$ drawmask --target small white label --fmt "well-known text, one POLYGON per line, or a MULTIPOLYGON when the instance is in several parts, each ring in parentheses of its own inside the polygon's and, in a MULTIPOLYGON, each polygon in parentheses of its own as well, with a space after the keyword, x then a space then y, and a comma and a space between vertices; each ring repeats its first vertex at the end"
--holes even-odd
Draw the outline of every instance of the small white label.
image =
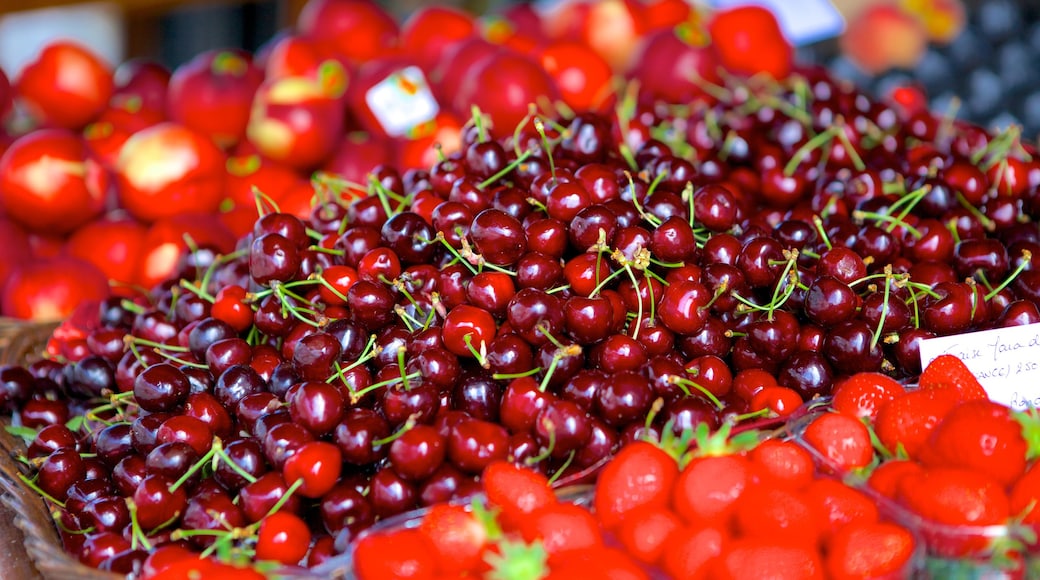
POLYGON ((405 136, 422 124, 432 121, 439 112, 438 104, 421 69, 415 65, 394 72, 368 90, 365 96, 366 102, 388 135, 395 137, 405 136))
POLYGON ((792 45, 799 46, 838 36, 845 30, 845 19, 830 0, 709 0, 709 4, 716 9, 728 9, 742 6, 755 5, 765 7, 775 15, 786 38, 792 45))
POLYGON ((992 400, 1008 406, 1015 410, 1025 410, 1031 407, 1040 407, 1040 324, 1030 324, 927 339, 921 342, 920 353, 923 367, 941 354, 951 354, 961 359, 977 378, 992 400))

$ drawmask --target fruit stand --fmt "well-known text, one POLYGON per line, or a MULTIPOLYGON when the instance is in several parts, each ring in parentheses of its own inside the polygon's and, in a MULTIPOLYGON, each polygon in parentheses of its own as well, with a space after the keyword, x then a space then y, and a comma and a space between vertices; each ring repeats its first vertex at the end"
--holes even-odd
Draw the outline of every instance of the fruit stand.
MULTIPOLYGON (((923 84, 910 80, 871 93, 814 60, 797 38, 842 34, 824 23, 808 33, 761 6, 699 6, 680 0, 575 0, 538 7, 518 3, 486 16, 430 5, 399 21, 370 0, 308 0, 293 27, 254 53, 232 48, 208 52, 172 69, 140 58, 112 65, 73 42, 54 42, 14 78, 0 77, 0 546, 0 578, 156 579, 471 578, 522 580, 578 578, 1031 578, 1040 575, 1040 392, 1040 157, 1023 125, 987 126, 932 107, 923 84)), ((901 2, 897 32, 925 44, 953 42, 968 16, 959 2, 901 2)), ((893 4, 831 43, 865 73, 883 74, 907 56, 865 48, 893 19, 893 4)))

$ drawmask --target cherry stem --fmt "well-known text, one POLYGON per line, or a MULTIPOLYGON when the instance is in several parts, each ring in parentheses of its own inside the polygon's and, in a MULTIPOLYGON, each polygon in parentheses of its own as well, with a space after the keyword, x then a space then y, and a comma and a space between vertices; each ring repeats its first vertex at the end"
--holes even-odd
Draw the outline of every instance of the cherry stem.
POLYGON ((30 478, 19 472, 17 475, 20 481, 49 502, 63 509, 66 507, 65 503, 55 498, 40 488, 36 483, 35 478, 30 478))
POLYGON ((478 184, 477 188, 483 190, 495 183, 523 164, 526 160, 532 156, 533 152, 532 150, 526 150, 519 154, 516 159, 482 182, 478 184))
POLYGON ((1029 266, 1031 261, 1031 251, 1027 250, 1022 250, 1022 259, 1020 263, 1012 273, 998 286, 985 295, 984 300, 989 301, 1005 288, 1020 275, 1022 271, 1026 270, 1029 266))
POLYGON ((572 450, 568 455, 566 459, 554 473, 549 477, 548 482, 551 487, 566 471, 572 463, 576 455, 577 450, 572 450))
POLYGON ((823 225, 823 221, 820 216, 814 215, 812 219, 814 226, 819 234, 821 239, 825 245, 828 251, 833 248, 832 242, 829 238, 823 225))
POLYGON ((877 326, 871 340, 871 349, 876 347, 880 339, 887 316, 889 311, 890 289, 893 278, 892 269, 890 265, 884 266, 884 277, 885 275, 884 286, 883 301, 877 326))
POLYGON ((218 438, 214 437, 209 450, 194 464, 187 469, 184 474, 169 487, 169 492, 174 492, 187 482, 193 475, 214 458, 217 452, 217 448, 221 445, 218 438))
POLYGON ((791 177, 798 166, 807 155, 830 141, 835 137, 836 131, 836 127, 833 126, 819 133, 807 141, 794 152, 791 158, 783 168, 783 173, 785 177, 791 177))
POLYGON ((842 143, 845 148, 848 155, 854 166, 857 171, 864 171, 866 166, 858 152, 842 127, 838 126, 836 129, 836 134, 838 138, 842 143))
POLYGON ((556 169, 551 146, 545 131, 544 123, 540 117, 535 117, 533 120, 533 124, 541 139, 543 148, 547 156, 550 167, 550 172, 553 183, 556 183, 556 169))
MULTIPOLYGON (((956 198, 959 204, 978 220, 987 231, 993 231, 997 228, 995 222, 987 216, 977 207, 964 197, 962 193, 956 191, 956 198)), ((955 221, 951 219, 951 225, 953 225, 951 233, 956 232, 955 221)))
POLYGON ((372 445, 374 447, 383 446, 392 443, 401 437, 408 431, 415 427, 417 420, 417 414, 412 414, 400 428, 386 437, 381 439, 373 440, 372 445))
POLYGON ((690 379, 676 375, 669 375, 667 379, 667 383, 677 386, 688 396, 694 396, 689 389, 690 386, 698 391, 714 405, 720 410, 724 408, 724 404, 709 390, 702 385, 690 379))
POLYGON ((129 511, 131 522, 131 549, 137 549, 139 543, 146 551, 151 551, 153 548, 144 531, 140 526, 137 514, 137 507, 132 498, 128 497, 125 500, 129 511))
POLYGON ((492 378, 496 380, 509 380, 531 376, 535 375, 542 371, 542 367, 536 367, 527 371, 516 373, 496 373, 492 374, 492 378))

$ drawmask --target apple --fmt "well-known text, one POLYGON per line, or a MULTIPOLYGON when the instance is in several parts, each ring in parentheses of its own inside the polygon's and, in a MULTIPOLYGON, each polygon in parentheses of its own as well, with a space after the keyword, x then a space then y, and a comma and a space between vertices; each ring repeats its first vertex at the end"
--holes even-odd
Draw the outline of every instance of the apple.
POLYGON ((114 90, 111 68, 100 57, 81 45, 67 41, 56 41, 47 45, 36 57, 23 68, 17 81, 17 90, 20 99, 31 116, 42 125, 72 129, 80 129, 100 114, 107 104, 114 90))
POLYGON ((157 221, 148 228, 141 245, 141 260, 138 272, 139 282, 144 288, 149 289, 177 274, 183 258, 193 248, 211 248, 221 254, 229 253, 234 249, 236 238, 215 213, 184 213, 167 217, 157 221), (191 239, 191 246, 187 240, 191 239))
POLYGON ((370 0, 309 0, 301 11, 297 20, 297 29, 300 34, 310 38, 351 62, 359 64, 388 53, 397 45, 399 28, 394 18, 375 2, 370 0))
POLYGON ((91 155, 83 139, 71 130, 54 128, 32 131, 17 139, 0 158, 0 203, 8 215, 35 232, 58 234, 68 233, 101 214, 105 206, 110 183, 109 175, 100 162, 91 155))
POLYGON ((507 49, 502 50, 483 59, 475 65, 456 92, 452 108, 460 118, 470 118, 472 104, 476 106, 491 119, 491 133, 496 139, 511 134, 529 113, 529 104, 542 102, 551 103, 559 96, 553 80, 537 61, 530 57, 507 49))
POLYGON ((246 133, 248 141, 263 155, 298 170, 309 170, 324 161, 333 150, 343 130, 345 115, 342 99, 347 84, 346 71, 336 60, 327 60, 321 66, 316 76, 297 76, 268 79, 260 86, 254 98, 246 133))
POLYGON ((663 29, 650 33, 645 39, 634 62, 640 63, 629 71, 629 75, 639 82, 640 90, 650 98, 670 103, 684 103, 705 95, 701 82, 718 83, 717 61, 706 38, 693 34, 686 25, 668 29, 663 29))
POLYGON ((163 122, 166 118, 162 111, 142 107, 140 98, 117 95, 111 99, 110 104, 97 119, 85 127, 82 132, 85 142, 93 154, 110 170, 114 170, 121 150, 126 141, 135 133, 146 128, 163 122))
POLYGON ((9 79, 2 69, 0 69, 0 122, 9 113, 10 113, 13 101, 13 91, 9 79))
POLYGON ((31 260, 31 249, 27 232, 19 223, 5 216, 0 216, 0 291, 3 288, 13 269, 19 265, 31 260))
POLYGON ((397 145, 396 159, 398 168, 403 171, 410 169, 423 169, 427 170, 432 167, 440 160, 441 156, 451 156, 462 149, 462 135, 463 123, 457 116, 450 112, 442 111, 435 119, 432 126, 422 134, 410 139, 400 139, 395 141, 397 145))
POLYGON ((103 273, 91 263, 69 256, 59 256, 51 258, 33 260, 15 267, 11 273, 2 293, 0 312, 5 316, 41 322, 62 320, 68 317, 80 303, 92 300, 101 300, 109 295, 108 282, 103 273))
POLYGON ((225 167, 225 157, 222 151, 206 136, 183 125, 171 122, 163 122, 138 132, 129 138, 121 149, 116 166, 120 204, 134 217, 146 223, 187 212, 214 213, 223 198, 225 167))
POLYGON ((426 72, 430 71, 443 59, 446 52, 457 43, 473 36, 477 33, 476 22, 471 14, 450 6, 428 5, 415 10, 402 24, 400 34, 400 48, 404 55, 418 63, 426 72))
POLYGON ((600 54, 616 72, 626 70, 631 63, 639 61, 632 58, 646 29, 640 4, 637 0, 570 0, 554 4, 545 18, 550 38, 579 40, 600 54))
POLYGON ((159 63, 148 59, 136 58, 125 61, 118 66, 114 74, 115 92, 112 99, 129 100, 136 102, 135 107, 143 111, 156 111, 165 114, 168 85, 172 74, 166 67, 159 63))
POLYGON ((786 78, 791 70, 795 51, 783 35, 779 23, 773 13, 764 7, 750 5, 720 10, 713 13, 707 24, 713 48, 719 62, 727 71, 748 76, 764 72, 776 79, 786 78))
MULTIPOLYGON (((328 60, 339 60, 339 56, 330 51, 327 47, 308 37, 287 33, 273 39, 265 48, 263 53, 258 52, 254 59, 254 64, 262 68, 264 79, 271 79, 289 77, 309 77, 319 75, 322 64, 328 60)), ((347 62, 341 61, 342 65, 347 69, 347 62)))
POLYGON ((129 287, 139 284, 138 273, 140 266, 147 227, 131 217, 119 214, 100 218, 77 229, 69 238, 65 246, 65 254, 93 263, 114 285, 114 291, 126 293, 129 287))
MULTIPOLYGON (((368 133, 358 131, 348 133, 340 140, 334 152, 322 167, 323 171, 347 182, 366 186, 369 173, 375 168, 381 165, 392 165, 395 161, 394 150, 390 140, 368 133)), ((364 190, 351 192, 355 195, 364 195, 364 190)))
POLYGON ((539 61, 555 82, 559 89, 561 100, 573 110, 580 112, 601 108, 607 101, 612 89, 611 85, 613 76, 610 65, 594 50, 581 42, 560 40, 549 43, 538 53, 539 61))
POLYGON ((846 30, 839 40, 839 44, 845 55, 865 71, 871 74, 878 74, 892 68, 912 68, 923 55, 927 48, 928 36, 927 32, 919 20, 897 6, 881 4, 875 4, 869 6, 849 22, 846 30))
POLYGON ((250 56, 242 50, 213 50, 201 53, 175 70, 169 82, 167 100, 167 112, 170 120, 180 123, 207 136, 222 148, 229 148, 244 138, 253 96, 263 80, 263 73, 252 65, 250 56))
POLYGON ((256 202, 254 188, 272 199, 280 199, 298 184, 307 182, 300 174, 286 165, 264 157, 255 152, 229 156, 225 165, 227 173, 225 185, 226 200, 237 206, 245 206, 255 213, 256 202))

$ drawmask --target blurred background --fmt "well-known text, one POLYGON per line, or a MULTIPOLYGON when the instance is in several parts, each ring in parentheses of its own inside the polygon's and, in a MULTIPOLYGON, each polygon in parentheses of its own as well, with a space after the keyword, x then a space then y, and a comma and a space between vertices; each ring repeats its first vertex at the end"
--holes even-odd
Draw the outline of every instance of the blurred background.
MULTIPOLYGON (((997 129, 1019 123, 1028 137, 1040 134, 1040 0, 828 0, 844 17, 847 25, 838 37, 824 39, 799 47, 800 60, 827 65, 832 71, 880 96, 903 86, 912 85, 923 89, 932 108, 997 129)), ((147 57, 173 68, 207 49, 237 47, 254 51, 282 29, 290 28, 306 0, 108 0, 101 2, 66 0, 0 0, 0 66, 11 78, 52 38, 78 39, 116 65, 130 58, 147 57)), ((508 0, 440 0, 442 4, 456 5, 480 15, 501 8, 508 0)), ((402 19, 418 6, 431 3, 418 0, 399 0, 380 3, 402 19)), ((777 0, 765 4, 806 6, 802 14, 810 14, 821 1, 777 0)), ((698 4, 719 4, 723 0, 690 0, 698 4)))

